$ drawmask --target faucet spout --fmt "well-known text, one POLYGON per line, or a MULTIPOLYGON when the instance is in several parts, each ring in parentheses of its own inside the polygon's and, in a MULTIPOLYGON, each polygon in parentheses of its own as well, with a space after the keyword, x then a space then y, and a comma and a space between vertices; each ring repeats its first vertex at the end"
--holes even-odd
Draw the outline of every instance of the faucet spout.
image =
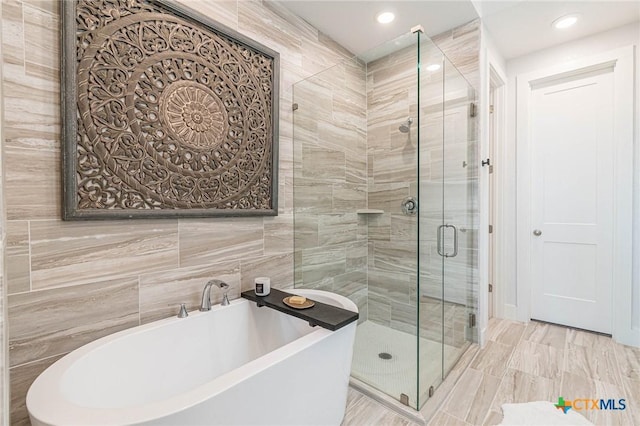
POLYGON ((224 291, 223 298, 221 305, 225 306, 230 304, 227 293, 230 286, 226 283, 217 279, 213 279, 207 282, 203 290, 202 299, 201 304, 200 311, 207 311, 211 310, 211 298, 210 300, 211 287, 215 285, 216 286, 224 291))

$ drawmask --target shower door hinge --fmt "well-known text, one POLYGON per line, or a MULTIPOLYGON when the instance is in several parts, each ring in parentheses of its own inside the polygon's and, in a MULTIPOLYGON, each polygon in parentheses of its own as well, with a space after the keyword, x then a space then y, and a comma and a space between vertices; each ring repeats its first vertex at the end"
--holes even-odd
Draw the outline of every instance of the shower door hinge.
POLYGON ((477 113, 477 107, 476 103, 472 103, 474 102, 470 103, 470 117, 476 117, 477 113))
POLYGON ((428 392, 428 396, 431 397, 433 396, 434 392, 434 386, 430 386, 428 392))
POLYGON ((491 294, 493 291, 493 286, 494 285, 490 284, 488 286, 488 290, 491 294))
POLYGON ((489 113, 494 113, 494 105, 490 105, 489 108, 489 113))
POLYGON ((401 393, 400 398, 400 402, 405 405, 408 406, 409 406, 409 398, 407 394, 401 393))
POLYGON ((298 103, 293 103, 292 106, 292 110, 295 111, 299 108, 298 103))
POLYGON ((476 316, 474 313, 470 313, 469 316, 469 327, 471 328, 476 326, 476 316))
POLYGON ((490 224, 489 227, 488 231, 490 234, 493 233, 493 225, 490 224))

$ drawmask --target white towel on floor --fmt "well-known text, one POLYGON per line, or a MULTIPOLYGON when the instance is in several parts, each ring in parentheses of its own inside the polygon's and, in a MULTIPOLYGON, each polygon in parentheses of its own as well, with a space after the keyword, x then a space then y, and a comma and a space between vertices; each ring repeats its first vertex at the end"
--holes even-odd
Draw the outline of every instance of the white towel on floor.
POLYGON ((504 417, 500 425, 505 426, 537 426, 568 425, 572 426, 585 425, 589 425, 593 426, 593 424, 580 414, 571 408, 566 414, 561 410, 555 407, 554 403, 547 401, 532 402, 516 404, 503 404, 502 409, 504 417))

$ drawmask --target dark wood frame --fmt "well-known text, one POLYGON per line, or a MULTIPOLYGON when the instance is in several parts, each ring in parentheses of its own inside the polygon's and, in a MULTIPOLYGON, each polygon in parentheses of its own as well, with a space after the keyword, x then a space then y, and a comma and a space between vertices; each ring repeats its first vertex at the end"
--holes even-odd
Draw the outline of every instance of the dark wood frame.
POLYGON ((76 165, 77 144, 76 139, 77 130, 76 31, 76 1, 61 1, 61 18, 62 33, 61 42, 61 103, 63 156, 62 154, 63 184, 63 220, 92 220, 170 218, 277 216, 278 212, 278 184, 279 100, 279 80, 280 58, 279 53, 244 35, 197 12, 168 0, 147 0, 152 4, 156 4, 184 19, 201 24, 209 30, 228 37, 257 51, 273 60, 272 89, 272 109, 271 113, 272 127, 271 209, 205 209, 201 208, 187 209, 158 209, 132 210, 120 209, 88 210, 78 209, 78 195, 76 165))

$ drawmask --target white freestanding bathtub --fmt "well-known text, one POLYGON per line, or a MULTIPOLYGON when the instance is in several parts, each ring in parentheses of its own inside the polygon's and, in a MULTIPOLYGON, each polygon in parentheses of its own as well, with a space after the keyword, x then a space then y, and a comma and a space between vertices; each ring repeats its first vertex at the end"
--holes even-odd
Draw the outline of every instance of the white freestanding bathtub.
MULTIPOLYGON (((305 321, 244 299, 235 299, 227 306, 216 305, 208 312, 191 312, 187 318, 170 318, 130 329, 99 339, 72 352, 53 364, 34 381, 27 395, 27 406, 33 425, 214 425, 339 425, 344 415, 355 331, 357 321, 333 332, 318 326, 312 327, 305 321)), ((357 312, 357 306, 347 298, 329 292, 295 289, 295 294, 357 312)))

